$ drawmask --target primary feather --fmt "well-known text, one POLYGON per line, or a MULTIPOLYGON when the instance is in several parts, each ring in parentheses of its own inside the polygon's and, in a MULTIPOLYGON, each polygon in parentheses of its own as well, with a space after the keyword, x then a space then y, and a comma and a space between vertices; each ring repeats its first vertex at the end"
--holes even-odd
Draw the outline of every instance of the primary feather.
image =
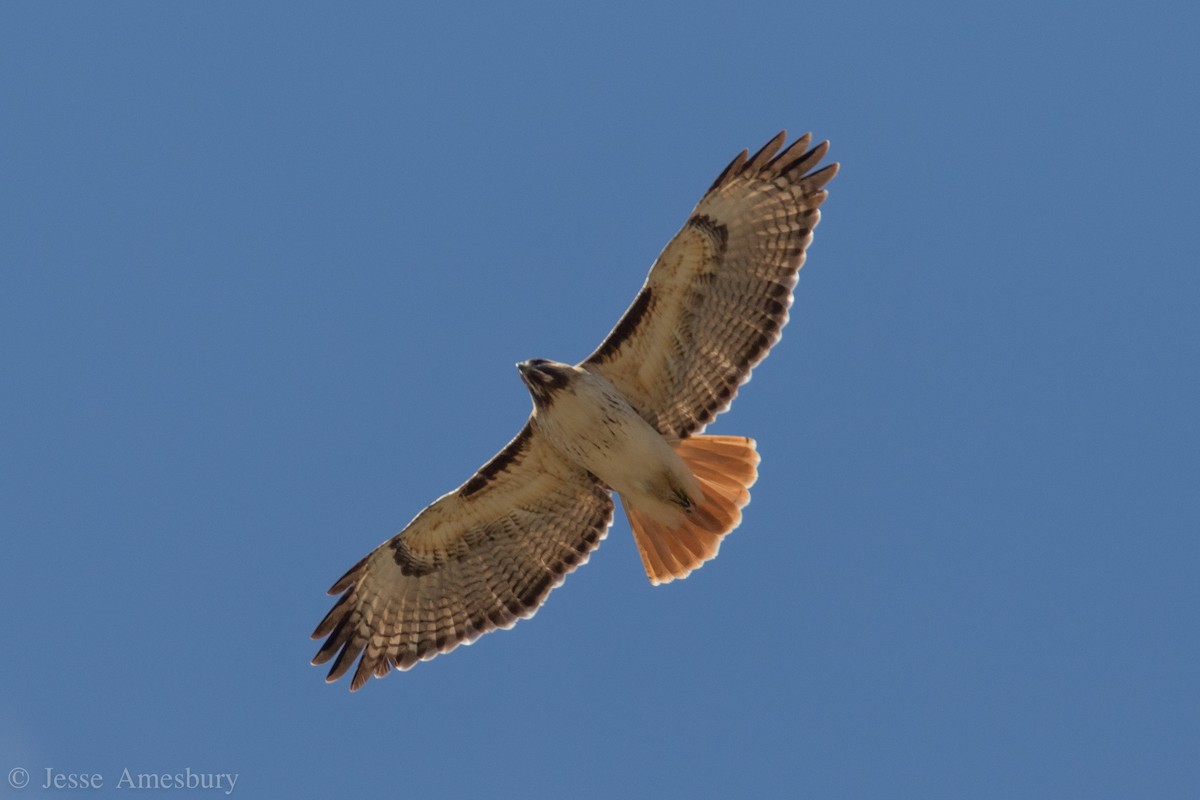
POLYGON ((354 668, 351 690, 396 668, 405 669, 533 614, 551 591, 599 545, 613 519, 612 490, 621 496, 649 577, 657 584, 683 577, 715 555, 721 539, 740 522, 759 463, 752 439, 697 435, 728 406, 753 367, 764 358, 786 322, 794 287, 837 164, 813 171, 826 153, 827 142, 811 148, 808 134, 784 148, 786 133, 780 133, 752 157, 744 150, 722 172, 653 265, 643 287, 611 333, 589 357, 575 367, 535 358, 518 366, 534 401, 534 413, 515 438, 459 488, 440 498, 336 581, 329 593, 341 596, 312 635, 325 640, 312 663, 332 662, 327 679, 333 682, 354 668))

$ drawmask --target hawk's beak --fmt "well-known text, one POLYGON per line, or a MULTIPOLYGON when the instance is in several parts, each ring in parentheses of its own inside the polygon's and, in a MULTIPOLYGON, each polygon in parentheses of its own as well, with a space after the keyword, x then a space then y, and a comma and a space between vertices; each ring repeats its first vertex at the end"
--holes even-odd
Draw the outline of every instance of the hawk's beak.
POLYGON ((522 380, 528 387, 530 384, 531 374, 535 371, 532 365, 527 361, 517 362, 516 366, 522 380))

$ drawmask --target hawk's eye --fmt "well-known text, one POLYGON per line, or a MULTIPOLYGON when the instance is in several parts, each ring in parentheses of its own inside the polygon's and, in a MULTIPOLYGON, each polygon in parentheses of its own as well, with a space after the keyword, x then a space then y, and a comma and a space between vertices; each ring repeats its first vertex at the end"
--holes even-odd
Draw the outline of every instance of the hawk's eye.
POLYGON ((800 266, 837 163, 818 169, 828 143, 811 146, 809 134, 791 142, 783 131, 753 155, 744 149, 714 181, 677 235, 665 246, 634 300, 593 354, 579 364, 532 357, 514 364, 534 409, 517 437, 457 489, 442 496, 398 533, 346 572, 329 591, 340 596, 312 635, 325 640, 311 663, 332 662, 326 681, 335 681, 352 670, 351 691, 395 668, 402 670, 532 614, 570 571, 583 562, 609 530, 617 493, 647 576, 654 585, 682 579, 716 555, 722 537, 739 524, 760 464, 754 440, 738 436, 700 434, 780 336, 800 266))

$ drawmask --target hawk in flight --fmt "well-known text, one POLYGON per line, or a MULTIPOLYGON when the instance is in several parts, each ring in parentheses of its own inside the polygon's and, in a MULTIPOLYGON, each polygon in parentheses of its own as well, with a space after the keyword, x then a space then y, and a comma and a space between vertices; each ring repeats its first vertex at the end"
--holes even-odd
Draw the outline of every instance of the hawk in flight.
POLYGON ((516 365, 533 399, 533 412, 516 437, 467 481, 423 510, 402 530, 348 570, 328 591, 340 597, 312 635, 326 639, 312 663, 333 662, 326 680, 335 682, 355 665, 351 691, 395 668, 403 670, 533 614, 568 573, 587 560, 612 524, 613 492, 619 495, 649 579, 656 585, 684 577, 717 555, 722 538, 738 525, 760 462, 753 439, 701 434, 706 425, 729 406, 739 387, 781 335, 801 266, 837 163, 815 169, 826 153, 828 142, 809 148, 809 134, 784 147, 787 134, 781 132, 752 157, 744 149, 721 173, 653 265, 642 288, 608 337, 578 366, 535 358, 516 365))

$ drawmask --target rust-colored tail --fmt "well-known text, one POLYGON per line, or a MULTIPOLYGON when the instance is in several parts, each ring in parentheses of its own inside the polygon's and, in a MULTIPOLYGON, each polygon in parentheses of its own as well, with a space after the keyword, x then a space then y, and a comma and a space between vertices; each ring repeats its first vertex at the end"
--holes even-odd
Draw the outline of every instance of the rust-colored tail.
POLYGON ((649 579, 656 585, 687 577, 692 571, 717 555, 721 539, 741 522, 741 509, 750 501, 749 487, 756 481, 759 459, 754 440, 745 437, 699 435, 682 440, 674 448, 699 482, 704 495, 703 501, 686 511, 681 510, 674 524, 662 520, 660 516, 641 512, 622 497, 622 502, 649 579))

